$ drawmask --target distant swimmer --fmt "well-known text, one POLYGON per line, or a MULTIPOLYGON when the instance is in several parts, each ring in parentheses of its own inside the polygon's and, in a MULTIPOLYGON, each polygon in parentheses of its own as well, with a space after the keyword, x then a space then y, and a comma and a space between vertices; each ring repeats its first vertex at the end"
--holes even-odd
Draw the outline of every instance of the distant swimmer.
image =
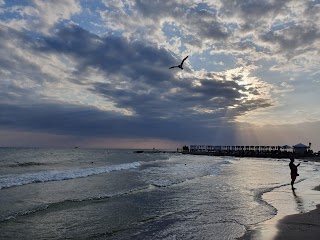
POLYGON ((173 66, 168 69, 171 69, 177 67, 183 70, 183 66, 182 68, 184 62, 188 57, 189 56, 185 57, 182 61, 180 65, 173 66))
POLYGON ((290 160, 289 166, 291 171, 291 182, 292 190, 296 189, 293 186, 293 185, 295 181, 297 176, 299 176, 298 172, 298 168, 297 168, 300 164, 300 163, 296 165, 294 163, 294 158, 290 158, 291 162, 290 160))

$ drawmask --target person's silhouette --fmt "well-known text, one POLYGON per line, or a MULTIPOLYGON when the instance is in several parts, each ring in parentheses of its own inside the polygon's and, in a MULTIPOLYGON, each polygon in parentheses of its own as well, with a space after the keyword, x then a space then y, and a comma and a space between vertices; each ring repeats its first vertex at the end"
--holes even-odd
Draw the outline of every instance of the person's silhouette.
POLYGON ((296 189, 293 186, 293 185, 295 181, 297 176, 299 176, 297 167, 301 164, 300 163, 296 165, 294 163, 294 158, 290 158, 291 162, 290 160, 289 166, 291 171, 291 182, 292 190, 296 189))

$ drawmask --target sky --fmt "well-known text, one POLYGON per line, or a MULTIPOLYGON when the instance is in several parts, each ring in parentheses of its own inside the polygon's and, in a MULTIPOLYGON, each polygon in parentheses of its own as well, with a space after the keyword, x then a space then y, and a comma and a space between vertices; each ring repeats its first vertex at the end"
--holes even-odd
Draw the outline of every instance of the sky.
POLYGON ((150 148, 175 149, 185 144, 236 145, 290 145, 311 143, 314 151, 320 151, 320 112, 319 108, 320 80, 319 54, 320 50, 320 0, 169 0, 79 0, 0 0, 0 146, 35 147, 69 147, 150 148), (184 69, 168 69, 173 65, 178 65, 185 56, 189 56, 183 65, 184 69))

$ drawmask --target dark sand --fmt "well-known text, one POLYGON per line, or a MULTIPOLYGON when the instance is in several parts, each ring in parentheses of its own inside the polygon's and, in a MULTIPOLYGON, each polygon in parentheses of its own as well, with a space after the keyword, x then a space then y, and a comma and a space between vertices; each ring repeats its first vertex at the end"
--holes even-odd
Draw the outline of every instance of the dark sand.
POLYGON ((264 194, 263 199, 274 206, 277 210, 277 215, 270 219, 257 225, 254 225, 248 228, 246 234, 238 240, 275 240, 315 239, 320 240, 320 205, 314 206, 314 203, 320 203, 320 185, 312 189, 307 187, 310 183, 305 181, 301 181, 297 183, 297 191, 292 191, 290 185, 275 189, 274 191, 264 194), (317 209, 312 208, 308 210, 312 205, 317 209))
POLYGON ((320 191, 320 185, 316 187, 315 186, 314 190, 320 191))
MULTIPOLYGON (((320 205, 317 205, 316 209, 306 213, 290 215, 285 217, 278 222, 277 226, 278 232, 275 238, 276 240, 289 239, 304 239, 313 240, 311 239, 320 240, 320 205)), ((320 191, 320 185, 316 187, 313 189, 320 191)))
POLYGON ((277 235, 275 238, 276 240, 291 239, 305 239, 312 240, 310 239, 320 240, 320 205, 317 205, 317 209, 314 210, 307 213, 299 214, 292 215, 284 217, 277 225, 278 230, 279 230, 277 235))

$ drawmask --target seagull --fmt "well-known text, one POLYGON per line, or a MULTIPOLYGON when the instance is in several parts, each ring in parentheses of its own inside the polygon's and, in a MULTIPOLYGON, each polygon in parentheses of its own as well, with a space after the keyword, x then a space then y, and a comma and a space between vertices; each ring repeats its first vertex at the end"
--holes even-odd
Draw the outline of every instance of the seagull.
POLYGON ((189 56, 185 57, 182 61, 180 65, 170 67, 169 69, 171 69, 177 67, 178 67, 183 70, 183 67, 182 66, 184 62, 188 57, 189 56))

